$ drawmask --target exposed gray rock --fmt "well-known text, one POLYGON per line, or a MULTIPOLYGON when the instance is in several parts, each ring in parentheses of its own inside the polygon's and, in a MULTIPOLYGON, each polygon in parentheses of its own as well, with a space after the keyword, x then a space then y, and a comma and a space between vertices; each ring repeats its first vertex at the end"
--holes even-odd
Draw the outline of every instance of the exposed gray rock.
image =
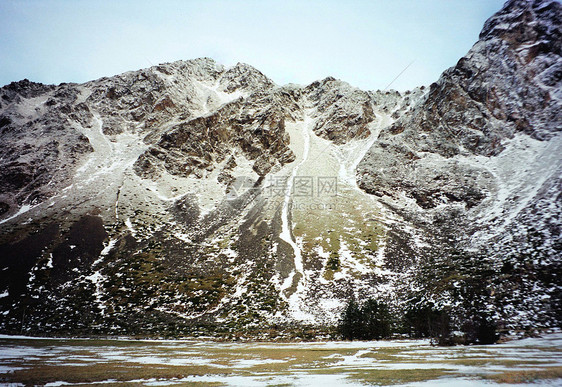
POLYGON ((318 135, 333 141, 338 144, 344 143, 352 139, 360 139, 367 138, 371 133, 368 128, 368 124, 372 122, 375 118, 375 114, 373 110, 373 102, 368 93, 352 87, 346 83, 330 77, 320 81, 315 82, 305 88, 305 93, 316 109, 318 118, 315 126, 313 130, 318 135))
POLYGON ((3 102, 0 112, 0 140, 3 145, 0 149, 0 200, 4 215, 9 215, 25 204, 33 205, 41 202, 63 188, 72 175, 79 159, 93 149, 87 138, 74 127, 84 113, 81 106, 72 106, 77 97, 72 85, 51 86, 34 83, 25 80, 0 88, 0 98, 3 102))
MULTIPOLYGON (((432 85, 424 98, 396 123, 381 132, 379 139, 358 167, 360 186, 370 192, 384 192, 392 197, 402 190, 424 207, 435 207, 437 202, 420 197, 419 192, 434 192, 433 196, 454 197, 472 207, 486 197, 487 184, 471 187, 467 192, 464 179, 460 179, 456 162, 450 159, 457 155, 479 155, 491 157, 501 154, 507 140, 513 138, 516 133, 524 133, 538 140, 549 140, 562 130, 562 105, 559 96, 562 80, 552 76, 562 64, 561 54, 562 34, 560 25, 561 5, 553 1, 509 1, 503 10, 487 21, 478 41, 466 56, 460 59, 456 66, 444 72, 438 81, 432 85), (436 180, 445 181, 440 190, 436 180), (543 79, 549 79, 549 84, 544 84, 543 79), (475 194, 465 195, 469 191, 475 194)), ((482 172, 468 166, 459 171, 474 181, 482 172)))
POLYGON ((449 299, 462 299, 454 286, 462 288, 459 282, 448 284, 450 290, 442 292, 447 279, 439 276, 434 268, 454 267, 456 275, 464 269, 478 279, 476 272, 486 273, 487 294, 481 293, 479 301, 472 300, 471 309, 485 304, 506 305, 526 303, 525 312, 511 314, 510 307, 496 312, 496 319, 505 318, 504 326, 515 326, 517 322, 541 312, 543 321, 558 315, 561 280, 546 274, 536 276, 530 273, 547 273, 558 269, 562 255, 562 223, 559 215, 562 168, 562 109, 560 69, 562 65, 562 5, 554 0, 510 0, 502 10, 487 21, 477 43, 455 66, 445 71, 437 82, 431 85, 426 95, 395 123, 382 131, 378 139, 357 167, 358 186, 373 194, 414 225, 410 233, 425 241, 416 251, 419 263, 414 270, 422 274, 420 297, 426 302, 447 304, 449 299), (441 282, 438 292, 430 285, 436 274, 441 282), (531 289, 539 290, 543 297, 536 297, 531 289))

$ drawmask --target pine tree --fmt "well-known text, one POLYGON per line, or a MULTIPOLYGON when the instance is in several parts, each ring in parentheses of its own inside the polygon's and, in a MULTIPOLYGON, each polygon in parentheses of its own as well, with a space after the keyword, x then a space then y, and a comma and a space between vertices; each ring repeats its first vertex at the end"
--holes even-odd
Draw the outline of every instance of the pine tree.
POLYGON ((392 321, 389 309, 386 304, 372 299, 368 299, 361 308, 362 322, 362 338, 366 340, 376 340, 389 337, 391 333, 391 321, 392 321))
POLYGON ((344 310, 340 324, 339 331, 344 340, 352 340, 360 338, 361 328, 361 321, 362 317, 360 307, 353 296, 348 302, 344 310))
POLYGON ((339 332, 344 339, 349 340, 375 340, 389 337, 392 332, 392 318, 388 306, 382 302, 370 299, 361 305, 358 304, 355 298, 351 298, 343 312, 339 328, 339 332))

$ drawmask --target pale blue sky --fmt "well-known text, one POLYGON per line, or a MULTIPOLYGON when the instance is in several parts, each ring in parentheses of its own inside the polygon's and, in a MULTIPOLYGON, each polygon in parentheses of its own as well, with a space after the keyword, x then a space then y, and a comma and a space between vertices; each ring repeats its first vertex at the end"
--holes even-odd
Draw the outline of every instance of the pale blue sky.
POLYGON ((244 62, 254 66, 279 84, 292 83, 306 84, 330 75, 364 89, 384 89, 410 62, 415 61, 391 87, 401 91, 435 81, 443 70, 455 64, 476 41, 485 20, 502 7, 504 0, 470 0, 318 1, 227 1, 223 0, 161 1, 112 1, 0 0, 0 85, 25 78, 45 83, 82 82, 164 62, 208 56, 226 65, 244 62))

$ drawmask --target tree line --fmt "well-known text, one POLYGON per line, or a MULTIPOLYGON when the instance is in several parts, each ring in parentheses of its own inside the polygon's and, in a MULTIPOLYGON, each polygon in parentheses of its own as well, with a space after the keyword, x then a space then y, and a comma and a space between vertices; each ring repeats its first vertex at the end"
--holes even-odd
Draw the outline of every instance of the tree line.
POLYGON ((471 316, 466 316, 459 324, 450 311, 439 309, 429 304, 423 305, 413 299, 405 308, 404 313, 399 316, 392 313, 388 305, 383 301, 370 298, 360 304, 353 296, 348 301, 342 313, 338 329, 339 336, 345 340, 374 340, 385 339, 400 335, 413 338, 431 338, 433 342, 439 345, 472 344, 491 344, 496 342, 499 338, 496 324, 489 314, 483 313, 476 313, 471 316))

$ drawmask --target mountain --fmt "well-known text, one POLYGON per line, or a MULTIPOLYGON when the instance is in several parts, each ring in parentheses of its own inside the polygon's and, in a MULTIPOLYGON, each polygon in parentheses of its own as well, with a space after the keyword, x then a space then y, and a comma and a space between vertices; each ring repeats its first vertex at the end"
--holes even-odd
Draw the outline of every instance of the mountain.
MULTIPOLYGON (((420 278, 423 297, 448 305, 450 297, 460 302, 458 293, 468 293, 466 280, 459 281, 457 269, 452 270, 451 266, 465 265, 478 267, 477 281, 486 285, 473 303, 489 305, 511 325, 525 325, 527 321, 559 320, 561 309, 559 272, 562 254, 561 221, 562 153, 561 130, 562 54, 561 4, 553 1, 510 1, 495 15, 486 22, 477 43, 454 67, 447 70, 410 112, 382 130, 376 142, 358 166, 359 186, 369 192, 417 226, 410 237, 419 239, 417 257, 422 261, 412 267, 415 273, 428 272, 420 278), (448 268, 441 274, 435 275, 435 265, 448 268)), ((468 275, 474 281, 474 270, 464 273, 460 277, 468 275)))
POLYGON ((424 335, 419 326, 427 311, 446 318, 450 327, 470 335, 484 325, 508 331, 560 325, 560 294, 562 152, 561 77, 562 7, 557 1, 510 1, 486 23, 477 43, 454 67, 445 71, 436 83, 401 94, 395 91, 363 91, 330 77, 306 85, 278 85, 246 63, 227 68, 207 58, 169 63, 81 84, 44 85, 24 80, 0 88, 0 330, 5 333, 161 336, 194 335, 273 337, 323 337, 333 331, 348 300, 374 298, 387 304, 404 332, 424 335))

